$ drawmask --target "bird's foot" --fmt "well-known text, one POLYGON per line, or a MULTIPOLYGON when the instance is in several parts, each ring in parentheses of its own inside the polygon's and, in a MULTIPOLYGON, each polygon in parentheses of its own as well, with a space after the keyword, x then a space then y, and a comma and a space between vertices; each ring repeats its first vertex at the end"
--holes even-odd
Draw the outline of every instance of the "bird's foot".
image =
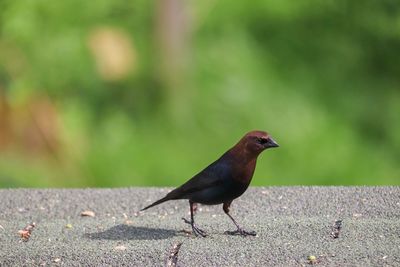
POLYGON ((225 231, 225 234, 232 235, 239 235, 244 237, 247 236, 256 236, 256 232, 254 231, 247 231, 241 228, 236 229, 238 230, 232 231, 225 231))
POLYGON ((203 230, 197 227, 195 224, 188 220, 184 218, 181 219, 186 223, 191 225, 193 233, 194 233, 196 237, 200 235, 200 236, 205 237, 207 236, 206 232, 203 230))
POLYGON ((182 220, 186 223, 192 225, 192 222, 183 217, 182 216, 182 220))
POLYGON ((192 228, 193 232, 196 236, 200 236, 199 235, 203 237, 206 237, 207 235, 205 231, 199 228, 195 225, 193 223, 192 228))

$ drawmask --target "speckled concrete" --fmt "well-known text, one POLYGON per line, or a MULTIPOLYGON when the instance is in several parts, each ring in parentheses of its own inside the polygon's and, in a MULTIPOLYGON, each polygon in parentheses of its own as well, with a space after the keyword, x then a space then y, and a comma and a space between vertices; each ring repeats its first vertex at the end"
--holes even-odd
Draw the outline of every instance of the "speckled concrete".
POLYGON ((181 219, 182 215, 188 217, 188 204, 185 200, 167 202, 141 213, 136 212, 169 191, 164 188, 92 189, 46 189, 42 190, 26 189, 0 190, 0 266, 163 266, 170 251, 176 243, 183 242, 178 255, 178 266, 296 266, 309 265, 307 257, 311 255, 316 256, 316 266, 400 266, 400 187, 253 187, 232 204, 231 213, 244 228, 258 232, 257 237, 227 236, 223 231, 236 229, 220 206, 201 206, 196 216, 196 224, 210 235, 206 238, 195 238, 180 231, 190 229, 181 219), (22 242, 17 232, 31 222, 35 222, 36 226, 29 241, 22 242), (339 238, 331 238, 332 227, 335 221, 343 220, 339 238), (80 212, 90 209, 96 213, 96 217, 81 217, 80 212), (66 224, 71 224, 73 228, 67 228, 66 224))

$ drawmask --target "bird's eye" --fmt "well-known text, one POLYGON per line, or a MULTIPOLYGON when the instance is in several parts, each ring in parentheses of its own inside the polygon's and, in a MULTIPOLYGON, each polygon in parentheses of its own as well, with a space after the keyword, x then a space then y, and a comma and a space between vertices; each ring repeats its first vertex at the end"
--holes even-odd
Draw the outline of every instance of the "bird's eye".
POLYGON ((264 144, 268 142, 268 139, 264 138, 259 138, 259 140, 258 140, 260 144, 264 144))

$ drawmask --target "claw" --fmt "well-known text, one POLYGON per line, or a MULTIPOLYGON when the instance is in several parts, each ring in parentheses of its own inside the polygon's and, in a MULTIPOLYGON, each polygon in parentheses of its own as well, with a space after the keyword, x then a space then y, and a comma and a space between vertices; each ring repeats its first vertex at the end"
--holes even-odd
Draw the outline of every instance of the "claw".
POLYGON ((185 218, 183 217, 182 216, 182 220, 186 223, 191 225, 191 222, 185 218))
POLYGON ((197 236, 199 235, 203 237, 205 237, 208 235, 203 230, 198 228, 194 225, 192 225, 192 229, 195 235, 197 236))
POLYGON ((254 231, 247 231, 240 228, 236 229, 238 230, 232 231, 225 231, 225 234, 232 235, 239 235, 244 237, 247 236, 256 236, 256 232, 254 231))
POLYGON ((200 236, 205 237, 207 236, 206 232, 203 230, 197 227, 195 224, 188 220, 184 218, 181 219, 186 223, 191 225, 193 233, 194 233, 196 237, 200 235, 200 236))

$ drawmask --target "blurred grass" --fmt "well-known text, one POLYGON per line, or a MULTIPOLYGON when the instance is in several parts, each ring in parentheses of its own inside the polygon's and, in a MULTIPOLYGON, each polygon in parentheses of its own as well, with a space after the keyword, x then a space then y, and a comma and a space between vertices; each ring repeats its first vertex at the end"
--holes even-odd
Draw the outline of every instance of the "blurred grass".
POLYGON ((255 1, 251 3, 209 0, 200 2, 175 0, 155 1, 98 1, 94 4, 77 1, 56 2, 48 0, 26 1, 0 0, 0 187, 53 187, 177 185, 195 174, 233 145, 247 131, 255 129, 268 130, 282 147, 267 151, 259 158, 253 185, 319 184, 324 185, 364 185, 400 184, 400 12, 399 1, 296 1, 255 1))

